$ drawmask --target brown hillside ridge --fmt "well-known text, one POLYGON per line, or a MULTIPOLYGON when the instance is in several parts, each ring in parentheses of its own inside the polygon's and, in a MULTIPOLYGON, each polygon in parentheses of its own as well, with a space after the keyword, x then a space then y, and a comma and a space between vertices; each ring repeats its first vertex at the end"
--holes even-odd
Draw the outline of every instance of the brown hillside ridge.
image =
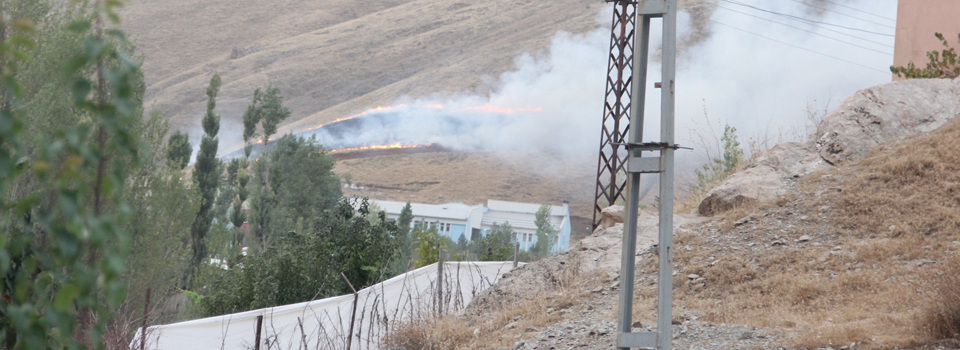
MULTIPOLYGON (((960 206, 960 122, 954 120, 937 130, 874 149, 862 158, 790 179, 782 195, 774 200, 736 208, 706 219, 692 214, 676 214, 674 343, 676 349, 818 349, 830 347, 837 349, 955 349, 960 343, 960 206)), ((448 339, 442 349, 563 349, 568 348, 607 349, 614 345, 620 245, 623 224, 614 224, 581 240, 571 251, 530 264, 511 273, 477 298, 464 315, 448 316, 436 322, 458 325, 427 329, 405 328, 397 337, 422 335, 416 339, 448 339), (475 330, 474 337, 445 337, 438 333, 453 328, 475 330)), ((656 234, 656 214, 645 212, 641 215, 635 309, 635 330, 649 329, 654 326, 656 298, 656 252, 650 249, 656 234)))
POLYGON ((269 84, 279 86, 293 114, 280 128, 280 133, 302 130, 380 105, 387 105, 402 96, 426 96, 438 93, 470 92, 481 86, 482 82, 513 68, 513 58, 522 53, 542 50, 557 31, 586 32, 597 27, 596 17, 605 3, 581 0, 555 2, 486 0, 459 2, 432 0, 405 0, 364 2, 329 0, 323 2, 300 0, 269 2, 247 0, 220 2, 189 0, 143 0, 130 3, 124 14, 126 28, 137 37, 139 47, 145 56, 144 68, 148 85, 148 102, 156 102, 170 118, 174 127, 189 131, 198 129, 204 101, 203 88, 214 70, 224 78, 217 109, 223 118, 222 144, 240 145, 241 116, 255 88, 269 84))
MULTIPOLYGON (((210 76, 217 71, 223 79, 217 110, 222 116, 221 151, 234 150, 241 146, 241 117, 255 88, 272 84, 280 87, 293 115, 280 126, 279 133, 297 132, 375 107, 388 105, 403 97, 425 97, 437 94, 484 93, 488 82, 514 68, 514 58, 523 53, 542 53, 556 32, 585 33, 610 20, 603 1, 588 0, 552 1, 477 0, 473 1, 421 0, 396 0, 365 2, 337 0, 312 1, 306 0, 268 1, 132 0, 123 11, 124 24, 145 57, 144 68, 147 84, 147 102, 163 110, 174 128, 186 131, 196 140, 206 98, 203 93, 210 76)), ((713 0, 681 0, 681 7, 697 18, 711 14, 713 0)), ((706 21, 695 21, 696 27, 688 42, 706 39, 706 21)))

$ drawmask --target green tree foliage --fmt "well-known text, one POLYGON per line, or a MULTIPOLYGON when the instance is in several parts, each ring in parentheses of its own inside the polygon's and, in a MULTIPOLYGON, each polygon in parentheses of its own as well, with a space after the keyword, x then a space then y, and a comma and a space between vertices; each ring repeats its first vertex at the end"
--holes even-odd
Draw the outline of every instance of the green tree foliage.
POLYGON ((512 260, 517 235, 508 221, 503 223, 496 223, 492 226, 490 232, 475 243, 474 250, 481 261, 503 261, 512 260))
MULTIPOLYGON (((132 171, 124 195, 130 210, 130 219, 123 225, 131 237, 130 257, 127 262, 124 280, 129 289, 126 301, 121 312, 125 314, 141 315, 145 288, 152 288, 153 304, 175 294, 182 283, 182 275, 191 257, 191 248, 186 244, 187 230, 193 222, 200 205, 199 193, 181 180, 183 172, 165 161, 166 151, 163 140, 169 127, 160 112, 154 112, 137 131, 140 136, 142 166, 132 171)), ((153 314, 150 318, 161 323, 179 316, 174 313, 153 314)))
POLYGON ((201 203, 191 227, 192 264, 191 271, 187 275, 188 281, 194 270, 199 267, 206 255, 206 248, 204 241, 214 216, 211 211, 215 202, 221 173, 220 162, 216 155, 218 148, 218 137, 220 116, 215 113, 216 99, 220 86, 221 80, 218 74, 214 74, 206 91, 208 97, 207 108, 202 123, 205 134, 202 139, 193 174, 193 179, 201 194, 201 203))
POLYGON ((124 285, 121 279, 131 238, 124 226, 131 210, 123 197, 129 169, 140 167, 141 157, 136 127, 140 124, 143 84, 138 64, 124 52, 128 47, 122 32, 105 28, 118 25, 116 9, 120 1, 65 6, 55 13, 50 3, 38 1, 0 1, 0 178, 0 228, 0 274, 3 278, 0 307, 0 342, 4 347, 34 349, 103 347, 105 331, 112 314, 124 299, 124 285))
POLYGON ((331 171, 336 161, 312 138, 308 139, 291 135, 284 135, 254 163, 257 187, 252 191, 251 210, 248 220, 261 250, 269 249, 275 238, 293 230, 297 220, 311 220, 322 215, 323 211, 335 208, 341 195, 340 179, 331 171))
POLYGON ((412 207, 410 202, 408 201, 402 209, 397 220, 398 230, 397 238, 401 247, 400 256, 397 260, 398 266, 393 270, 397 273, 406 272, 409 267, 414 252, 413 239, 411 235, 411 226, 413 219, 412 207))
POLYGON ((535 214, 535 220, 537 240, 536 244, 530 250, 539 257, 543 257, 549 255, 557 240, 558 236, 558 232, 552 225, 550 221, 552 206, 548 204, 542 204, 535 214))
POLYGON ((170 136, 167 148, 167 159, 173 166, 181 170, 185 168, 189 162, 192 152, 192 146, 189 141, 188 134, 177 131, 172 135, 170 136))
MULTIPOLYGON (((283 99, 279 87, 268 86, 264 93, 259 87, 255 91, 252 100, 243 116, 244 130, 243 136, 246 143, 250 141, 256 136, 256 130, 258 123, 263 131, 261 143, 267 145, 272 135, 276 133, 278 124, 287 118, 291 115, 291 111, 287 108, 283 106, 283 99)), ((250 156, 250 150, 246 148, 246 156, 250 156)))
POLYGON ((279 87, 269 86, 264 95, 260 106, 261 112, 261 124, 263 131, 263 143, 266 145, 269 141, 270 137, 277 132, 277 127, 279 123, 286 119, 291 115, 291 111, 282 105, 283 100, 279 87))
POLYGON ((243 268, 234 268, 224 272, 218 282, 211 285, 215 292, 201 299, 201 305, 206 315, 214 315, 306 301, 346 293, 351 291, 340 275, 341 272, 358 288, 371 285, 389 277, 386 266, 398 256, 399 248, 396 238, 397 226, 386 219, 383 211, 374 215, 378 219, 373 222, 364 218, 370 214, 367 200, 340 200, 335 209, 325 211, 319 216, 313 219, 300 231, 290 231, 277 238, 274 248, 245 258, 243 262, 243 268))
MULTIPOLYGON (((905 67, 890 66, 890 70, 899 77, 903 77, 908 79, 925 78, 943 78, 952 79, 960 76, 960 59, 955 49, 950 47, 947 41, 941 33, 935 33, 936 38, 940 41, 945 49, 938 51, 934 50, 926 53, 929 60, 926 67, 922 69, 916 67, 912 61, 905 67)), ((957 38, 960 39, 960 34, 957 38)))
POLYGON ((431 225, 424 223, 419 223, 414 227, 412 235, 416 243, 415 251, 417 255, 414 260, 414 266, 418 268, 438 262, 441 246, 445 249, 449 248, 448 238, 442 236, 438 233, 436 225, 431 225))

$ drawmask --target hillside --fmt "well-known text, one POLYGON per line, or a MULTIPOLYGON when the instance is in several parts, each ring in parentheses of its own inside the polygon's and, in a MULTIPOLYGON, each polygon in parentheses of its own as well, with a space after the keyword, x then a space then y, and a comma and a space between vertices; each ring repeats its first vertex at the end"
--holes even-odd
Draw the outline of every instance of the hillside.
MULTIPOLYGON (((888 349, 895 348, 956 349, 960 321, 960 257, 960 195, 957 191, 960 171, 960 100, 956 92, 960 84, 949 79, 891 83, 860 91, 823 120, 815 137, 803 145, 781 145, 730 177, 745 176, 770 164, 781 171, 815 165, 811 171, 782 176, 782 185, 769 200, 746 201, 708 216, 680 214, 675 216, 674 343, 677 349, 781 348, 788 349, 888 349), (804 157, 783 157, 783 148, 800 149, 804 157)), ((566 253, 520 267, 475 300, 466 314, 445 317, 429 327, 402 327, 396 339, 448 349, 500 348, 527 349, 562 348, 604 349, 614 343, 622 231, 622 206, 605 212, 615 225, 602 227, 566 253)), ((640 215, 634 319, 637 331, 655 326, 656 284, 656 214, 645 211, 640 215)))
POLYGON ((240 144, 239 120, 255 88, 272 84, 280 87, 293 114, 281 127, 280 132, 301 130, 373 107, 387 104, 402 96, 415 96, 473 91, 488 79, 513 68, 514 57, 522 53, 542 50, 557 31, 584 32, 596 27, 602 2, 580 0, 557 2, 486 0, 454 3, 436 0, 366 2, 293 0, 277 2, 252 1, 204 2, 193 0, 140 0, 130 4, 124 14, 125 26, 135 38, 145 58, 144 68, 148 85, 148 101, 156 103, 172 121, 173 126, 196 134, 205 99, 202 92, 214 70, 224 78, 217 109, 223 117, 221 139, 224 144, 240 144))

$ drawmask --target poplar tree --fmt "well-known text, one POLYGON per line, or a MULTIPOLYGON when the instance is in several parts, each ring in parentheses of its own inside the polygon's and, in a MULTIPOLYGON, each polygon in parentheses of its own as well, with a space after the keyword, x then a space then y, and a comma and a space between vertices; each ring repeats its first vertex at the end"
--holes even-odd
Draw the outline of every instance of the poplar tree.
POLYGON ((192 154, 192 146, 188 139, 188 134, 177 131, 172 135, 171 135, 168 141, 167 158, 173 167, 180 170, 184 169, 189 162, 189 160, 192 154))
POLYGON ((204 241, 206 235, 210 228, 213 217, 211 210, 214 203, 220 176, 220 162, 217 157, 218 143, 217 135, 219 130, 220 115, 215 114, 216 98, 220 88, 221 78, 215 73, 206 92, 208 98, 207 109, 201 124, 205 133, 202 139, 193 174, 193 180, 201 195, 201 204, 191 228, 191 237, 193 256, 191 270, 187 275, 188 280, 200 266, 206 254, 206 249, 204 241))

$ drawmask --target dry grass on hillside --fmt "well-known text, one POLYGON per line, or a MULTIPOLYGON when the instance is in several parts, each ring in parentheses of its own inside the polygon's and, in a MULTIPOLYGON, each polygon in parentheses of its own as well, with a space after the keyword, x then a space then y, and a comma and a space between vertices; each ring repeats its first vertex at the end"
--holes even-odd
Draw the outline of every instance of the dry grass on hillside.
POLYGON ((452 201, 460 201, 470 204, 484 203, 488 199, 510 200, 524 202, 560 204, 564 200, 569 201, 572 215, 591 217, 594 191, 596 159, 594 155, 537 154, 521 152, 478 152, 470 153, 447 152, 384 156, 339 161, 333 171, 341 175, 350 174, 351 181, 358 186, 364 186, 364 191, 344 189, 346 195, 368 196, 375 199, 429 203, 444 203, 452 201))
MULTIPOLYGON (((554 283, 526 291, 538 297, 532 298, 523 298, 508 302, 491 314, 480 317, 467 317, 457 314, 440 317, 426 316, 419 320, 408 321, 398 325, 384 341, 387 348, 398 348, 431 350, 486 349, 512 348, 518 340, 528 340, 534 336, 535 332, 526 332, 529 327, 541 329, 572 317, 573 315, 555 311, 586 303, 592 296, 589 290, 600 282, 598 276, 585 276, 579 273, 580 267, 576 264, 568 264, 560 271, 554 283)), ((578 261, 575 257, 567 261, 578 261)))
MULTIPOLYGON (((801 180, 798 194, 755 208, 743 208, 726 214, 699 232, 682 232, 677 235, 676 263, 681 271, 676 278, 678 308, 692 311, 706 321, 788 329, 795 334, 792 346, 803 348, 857 344, 864 349, 941 343, 950 336, 956 341, 960 323, 960 294, 957 259, 960 239, 960 123, 953 123, 934 133, 877 150, 860 162, 825 171, 801 180), (689 273, 705 277, 704 284, 692 283, 685 277, 689 273), (757 228, 741 222, 747 216, 764 222, 757 228), (812 236, 810 241, 798 240, 803 235, 812 236)), ((638 293, 642 300, 655 297, 655 285, 641 286, 638 293)), ((655 305, 638 304, 638 316, 648 318, 655 305)), ((641 262, 641 271, 655 271, 654 261, 641 262)))

